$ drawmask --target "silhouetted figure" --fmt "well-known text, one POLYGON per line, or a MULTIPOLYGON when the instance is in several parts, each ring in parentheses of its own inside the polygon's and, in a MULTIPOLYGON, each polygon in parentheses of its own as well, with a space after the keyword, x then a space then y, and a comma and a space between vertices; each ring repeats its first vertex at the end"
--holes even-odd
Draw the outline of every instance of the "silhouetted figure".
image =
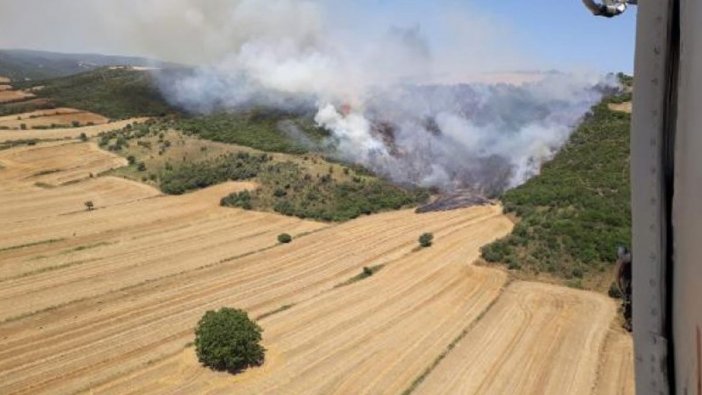
POLYGON ((618 257, 617 262, 617 284, 620 290, 622 296, 622 300, 626 329, 630 331, 632 330, 632 254, 626 247, 620 246, 617 252, 618 257))

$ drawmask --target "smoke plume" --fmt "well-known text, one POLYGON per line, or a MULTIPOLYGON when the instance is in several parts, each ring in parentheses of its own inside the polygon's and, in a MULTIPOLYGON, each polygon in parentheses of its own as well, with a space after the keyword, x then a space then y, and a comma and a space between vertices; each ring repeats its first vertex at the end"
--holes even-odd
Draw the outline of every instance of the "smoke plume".
MULTIPOLYGON (((582 117, 601 97, 604 86, 614 83, 602 77, 582 74, 546 73, 512 73, 501 79, 496 73, 486 74, 494 80, 481 81, 478 73, 460 75, 459 70, 476 71, 475 63, 491 63, 480 60, 458 64, 425 38, 421 25, 391 26, 370 40, 342 36, 336 30, 325 28, 323 9, 310 3, 275 0, 271 2, 294 14, 289 7, 304 6, 308 14, 318 15, 314 24, 301 35, 253 35, 218 62, 200 67, 191 73, 168 79, 162 84, 167 95, 174 103, 195 112, 246 108, 252 106, 315 113, 314 121, 332 133, 329 144, 342 159, 362 164, 394 181, 444 189, 468 188, 486 195, 492 195, 521 184, 538 173, 543 163, 553 157, 582 117)), ((488 43, 474 43, 479 54, 488 43)), ((509 56, 497 49, 492 52, 501 59, 509 56)), ((284 133, 300 136, 284 125, 284 133)), ((456 58, 463 60, 458 49, 456 58)))
MULTIPOLYGON (((241 109, 253 106, 315 114, 315 122, 332 132, 328 143, 341 158, 360 163, 398 182, 445 188, 470 188, 489 195, 518 185, 539 172, 542 163, 551 158, 566 141, 577 122, 601 96, 602 87, 613 83, 603 78, 582 73, 516 73, 512 70, 544 69, 544 65, 520 48, 518 35, 497 17, 481 12, 480 6, 439 0, 421 7, 397 2, 391 11, 375 2, 330 0, 106 0, 102 1, 72 0, 7 2, 0 0, 3 9, 0 24, 23 26, 21 15, 28 3, 35 3, 52 17, 27 26, 50 25, 55 18, 64 27, 89 23, 90 35, 76 29, 74 37, 26 32, 27 36, 42 40, 58 40, 58 44, 89 38, 104 48, 107 42, 113 52, 126 52, 197 65, 192 71, 160 74, 162 92, 172 103, 194 113, 241 109), (416 12, 408 17, 404 12, 410 7, 416 12)), ((294 125, 284 124, 281 132, 300 138, 303 144, 310 144, 294 125)))

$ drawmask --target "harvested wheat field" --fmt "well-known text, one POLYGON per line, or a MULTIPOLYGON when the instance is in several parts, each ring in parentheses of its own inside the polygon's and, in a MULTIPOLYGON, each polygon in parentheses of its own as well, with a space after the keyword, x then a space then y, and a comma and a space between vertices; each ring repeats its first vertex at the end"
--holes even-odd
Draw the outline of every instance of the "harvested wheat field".
POLYGON ((10 85, 2 84, 2 81, 0 81, 0 91, 4 91, 11 90, 14 88, 10 85))
POLYGON ((419 387, 417 393, 422 394, 504 394, 527 393, 552 394, 589 394, 597 381, 597 371, 602 347, 616 311, 615 304, 605 296, 545 284, 517 282, 510 285, 491 309, 467 334, 419 387))
POLYGON ((85 111, 68 108, 58 108, 54 109, 42 110, 1 117, 0 118, 0 128, 20 129, 23 124, 30 129, 38 127, 61 127, 65 128, 70 127, 76 122, 79 126, 85 126, 89 124, 99 125, 107 123, 109 119, 97 114, 85 111))
POLYGON ((12 81, 8 78, 3 76, 0 76, 0 84, 8 84, 12 81))
POLYGON ((598 386, 598 393, 619 393, 628 386, 627 356, 631 346, 624 338, 606 337, 616 308, 610 299, 591 293, 538 284, 515 283, 506 287, 507 272, 473 265, 482 245, 507 234, 513 226, 496 205, 417 215, 411 210, 372 215, 335 226, 272 214, 219 207, 219 199, 232 191, 256 188, 255 184, 230 182, 181 196, 164 196, 151 187, 118 178, 88 176, 124 164, 124 160, 89 143, 60 142, 0 150, 0 332, 0 393, 15 394, 95 392, 102 393, 383 393, 398 394, 406 390, 460 337, 458 343, 416 389, 421 392, 436 393, 462 387, 474 392, 510 389, 507 377, 512 371, 524 385, 513 392, 588 393, 595 387, 599 363, 620 369, 608 374, 622 383, 609 388, 598 386), (205 311, 225 306, 245 308, 264 327, 265 364, 236 376, 212 372, 198 365, 191 346, 194 326, 205 311), (367 266, 384 265, 383 269, 367 279, 341 286, 367 266), (430 231, 437 237, 432 248, 417 250, 417 236, 430 231), (276 235, 286 231, 296 238, 290 245, 277 244, 276 235), (94 203, 95 210, 85 210, 88 199, 94 203))
POLYGON ((8 142, 22 140, 28 140, 32 139, 43 140, 74 139, 78 138, 82 133, 89 137, 97 136, 99 133, 122 129, 127 125, 146 121, 149 118, 134 118, 125 120, 91 126, 60 128, 41 130, 0 130, 0 142, 8 142))
POLYGON ((18 90, 2 90, 0 93, 0 103, 7 103, 19 101, 34 97, 35 95, 29 92, 18 90))
POLYGON ((633 340, 631 335, 622 331, 619 325, 615 324, 617 327, 611 330, 606 341, 604 353, 599 369, 600 374, 598 380, 595 394, 600 395, 635 394, 635 389, 633 340))
POLYGON ((3 167, 0 176, 4 182, 13 181, 23 184, 27 183, 54 186, 74 182, 85 179, 116 167, 124 166, 128 163, 124 158, 101 150, 94 143, 62 142, 56 142, 43 145, 31 145, 0 151, 0 163, 3 167))
MULTIPOLYGON (((278 394, 287 393, 401 393, 461 331, 481 314, 499 294, 506 279, 504 272, 475 267, 470 264, 478 255, 479 246, 509 231, 511 223, 501 216, 497 207, 481 207, 462 211, 461 220, 446 226, 436 232, 437 240, 435 247, 415 252, 408 248, 402 256, 386 263, 386 267, 370 279, 327 291, 281 313, 262 320, 268 352, 267 362, 263 368, 251 370, 233 379, 223 374, 207 380, 193 380, 202 371, 189 349, 145 371, 124 378, 101 389, 113 393, 153 391, 169 392, 174 384, 185 393, 219 392, 224 393, 278 394)), ((322 231, 315 235, 321 237, 332 232, 322 231)), ((416 214, 405 213, 408 222, 416 214)))

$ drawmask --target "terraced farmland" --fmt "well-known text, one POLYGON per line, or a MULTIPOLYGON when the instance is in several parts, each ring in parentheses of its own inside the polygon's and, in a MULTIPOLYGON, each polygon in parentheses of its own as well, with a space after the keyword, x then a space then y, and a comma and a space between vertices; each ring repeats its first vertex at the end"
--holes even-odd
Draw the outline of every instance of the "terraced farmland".
POLYGON ((92 137, 96 136, 100 133, 110 131, 122 129, 127 125, 145 121, 148 118, 135 118, 125 120, 91 126, 80 127, 60 128, 33 130, 0 130, 0 143, 22 140, 52 140, 75 139, 84 134, 88 137, 92 137))
POLYGON ((31 129, 38 127, 50 127, 58 125, 64 125, 64 127, 72 126, 76 122, 80 126, 106 124, 109 120, 105 117, 89 112, 68 108, 55 108, 57 109, 40 110, 14 115, 0 117, 0 128, 21 129, 23 124, 25 128, 31 129))

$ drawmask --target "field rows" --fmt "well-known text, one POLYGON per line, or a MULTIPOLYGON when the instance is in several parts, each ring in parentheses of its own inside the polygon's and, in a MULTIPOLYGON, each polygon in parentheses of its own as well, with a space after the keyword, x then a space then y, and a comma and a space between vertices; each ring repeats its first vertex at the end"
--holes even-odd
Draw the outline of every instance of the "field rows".
POLYGON ((125 120, 91 126, 76 127, 33 130, 0 130, 0 142, 35 139, 40 140, 51 140, 76 139, 83 133, 88 137, 92 137, 96 136, 100 133, 110 131, 122 129, 127 125, 145 121, 148 118, 134 118, 125 120))
POLYGON ((53 125, 72 125, 73 122, 77 122, 81 125, 92 123, 96 125, 108 123, 109 119, 100 115, 85 111, 78 110, 70 108, 56 108, 54 109, 40 110, 8 116, 0 116, 0 128, 20 129, 24 124, 26 128, 41 127, 49 127, 53 125))
POLYGON ((495 305, 458 345, 419 388, 417 394, 501 394, 524 393, 560 394, 590 394, 595 383, 600 351, 615 313, 614 304, 604 296, 544 284, 517 282, 510 285, 501 296, 495 305))
POLYGON ((219 207, 219 198, 233 191, 256 187, 250 183, 227 183, 183 196, 164 196, 147 186, 113 177, 90 178, 88 174, 123 165, 123 160, 88 143, 50 143, 0 151, 0 330, 0 393, 175 393, 402 393, 462 334, 466 335, 416 389, 421 393, 455 393, 454 388, 475 389, 466 393, 516 389, 524 393, 589 393, 598 381, 598 364, 603 363, 617 383, 599 393, 626 393, 630 381, 626 338, 606 337, 614 314, 614 302, 596 294, 537 284, 515 283, 506 287, 506 272, 472 265, 482 245, 507 234, 513 226, 497 205, 418 215, 408 210, 368 216, 336 226, 281 216, 219 207), (246 309, 254 317, 281 310, 260 320, 268 353, 265 365, 236 376, 212 372, 199 366, 191 346, 194 326, 205 311, 229 305, 246 309), (374 264, 385 268, 366 280, 338 288, 340 284, 374 264), (417 251, 417 236, 432 231, 437 239, 433 247, 417 251), (290 245, 277 245, 276 236, 284 231, 299 236, 290 245), (92 199, 97 210, 87 211, 82 202, 92 199), (524 386, 509 387, 516 376, 524 386))

